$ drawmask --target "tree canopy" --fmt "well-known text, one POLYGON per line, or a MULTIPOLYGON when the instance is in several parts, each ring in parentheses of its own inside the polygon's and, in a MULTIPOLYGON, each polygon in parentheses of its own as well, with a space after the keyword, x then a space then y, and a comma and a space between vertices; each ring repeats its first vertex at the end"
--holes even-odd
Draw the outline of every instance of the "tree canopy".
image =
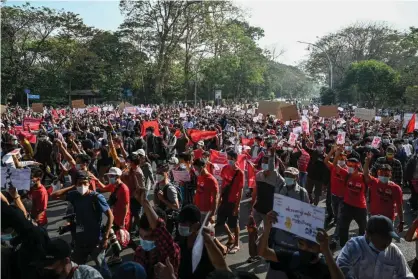
POLYGON ((214 91, 220 89, 224 99, 287 97, 306 97, 318 90, 315 81, 298 68, 277 63, 272 52, 261 48, 257 41, 264 36, 264 29, 249 24, 245 19, 241 10, 230 1, 144 1, 122 0, 119 7, 124 19, 117 31, 102 30, 86 25, 78 15, 64 10, 57 11, 44 7, 37 8, 27 4, 16 6, 5 5, 2 9, 2 29, 1 40, 3 102, 7 99, 21 103, 25 101, 24 89, 28 88, 35 94, 39 94, 43 103, 68 103, 67 94, 74 90, 90 89, 99 91, 101 100, 111 101, 122 100, 124 89, 131 89, 133 96, 131 102, 139 103, 166 102, 177 100, 193 100, 195 91, 198 99, 209 100, 214 99, 214 91))

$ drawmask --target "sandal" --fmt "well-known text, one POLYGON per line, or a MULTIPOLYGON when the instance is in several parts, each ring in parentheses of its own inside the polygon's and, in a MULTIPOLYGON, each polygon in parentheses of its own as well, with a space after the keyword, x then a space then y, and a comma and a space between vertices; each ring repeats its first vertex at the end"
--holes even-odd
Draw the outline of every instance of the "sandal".
POLYGON ((239 246, 235 246, 231 248, 228 252, 228 254, 236 254, 240 249, 240 247, 239 246))

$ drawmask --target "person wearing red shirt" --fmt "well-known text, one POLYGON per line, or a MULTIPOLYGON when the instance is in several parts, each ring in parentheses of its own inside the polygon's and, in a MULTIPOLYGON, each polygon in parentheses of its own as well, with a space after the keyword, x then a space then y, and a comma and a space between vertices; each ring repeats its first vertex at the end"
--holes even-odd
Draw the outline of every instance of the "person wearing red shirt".
POLYGON ((238 154, 234 151, 229 151, 227 154, 228 164, 221 171, 222 184, 221 193, 217 218, 217 226, 221 226, 224 225, 229 237, 227 244, 227 246, 231 246, 229 250, 229 254, 234 254, 239 251, 239 226, 238 228, 239 217, 240 201, 241 201, 244 184, 244 173, 237 165, 237 160, 238 154), (232 234, 230 229, 234 230, 234 237, 232 234))
POLYGON ((213 163, 209 161, 210 157, 210 152, 206 151, 203 154, 203 160, 205 160, 206 164, 206 168, 209 173, 213 175, 214 175, 214 169, 215 171, 214 165, 213 163))
MULTIPOLYGON (((339 228, 340 246, 343 247, 348 240, 349 234, 349 227, 352 220, 355 220, 359 227, 359 235, 364 235, 367 223, 367 209, 365 192, 366 194, 366 187, 364 175, 360 170, 361 165, 359 160, 355 158, 351 158, 347 160, 347 169, 342 168, 338 164, 334 166, 339 170, 345 186, 344 194, 343 205, 341 210, 339 228)), ((336 156, 340 158, 341 152, 340 148, 336 152, 336 156)))
POLYGON ((204 150, 203 147, 204 147, 204 143, 203 141, 199 141, 197 144, 197 149, 193 151, 195 161, 197 159, 199 159, 203 157, 204 150))
MULTIPOLYGON (((219 190, 218 183, 215 177, 206 170, 204 159, 195 159, 193 164, 197 178, 197 184, 196 191, 194 199, 194 204, 200 209, 202 219, 201 222, 204 220, 209 211, 211 213, 208 219, 214 222, 214 214, 216 211, 218 198, 218 194, 219 190)), ((207 224, 203 224, 204 226, 207 224)))
POLYGON ((333 239, 335 241, 339 239, 339 219, 341 211, 343 205, 344 195, 345 186, 344 185, 345 181, 341 174, 340 168, 341 168, 347 171, 346 158, 345 154, 340 154, 340 157, 336 156, 336 148, 332 148, 325 158, 324 161, 331 173, 330 179, 331 193, 331 203, 336 227, 334 232, 333 239), (334 156, 333 162, 329 161, 332 156, 334 156), (335 167, 338 164, 339 168, 335 167))
POLYGON ((399 219, 398 232, 402 232, 404 223, 403 208, 403 194, 400 186, 390 180, 392 176, 392 168, 387 164, 379 165, 377 171, 378 179, 377 179, 369 174, 369 169, 370 163, 373 157, 373 153, 368 153, 366 157, 365 163, 363 171, 364 171, 365 180, 370 190, 370 205, 369 210, 371 215, 383 215, 394 221, 395 219, 395 209, 397 209, 399 219))
POLYGON ((46 226, 48 222, 46 212, 47 207, 48 203, 48 195, 47 191, 43 185, 41 184, 41 180, 43 176, 43 170, 36 168, 38 169, 32 169, 31 174, 29 197, 30 195, 32 202, 31 216, 34 221, 41 227, 46 226))
MULTIPOLYGON (((122 171, 119 168, 113 167, 110 168, 108 173, 104 174, 109 178, 109 184, 105 186, 98 180, 96 180, 100 192, 110 192, 111 194, 108 200, 108 203, 112 210, 114 216, 113 227, 115 232, 122 229, 129 231, 130 223, 130 194, 129 189, 121 180, 122 171)), ((119 253, 115 253, 108 261, 108 265, 116 264, 122 262, 122 258, 120 257, 119 253)))

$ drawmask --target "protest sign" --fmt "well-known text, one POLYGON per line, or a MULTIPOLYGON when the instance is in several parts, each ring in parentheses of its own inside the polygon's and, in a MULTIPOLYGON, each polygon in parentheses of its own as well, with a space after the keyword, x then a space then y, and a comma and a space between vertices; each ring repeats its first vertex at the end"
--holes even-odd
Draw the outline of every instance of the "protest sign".
POLYGON ((172 174, 173 174, 174 181, 179 182, 189 182, 191 180, 189 171, 185 170, 175 171, 177 170, 172 170, 172 174))
POLYGON ((2 114, 6 112, 7 110, 7 106, 5 105, 0 105, 0 113, 2 114))
POLYGON ((81 100, 73 100, 72 103, 72 108, 84 108, 87 106, 84 103, 84 99, 79 99, 81 100))
POLYGON ((318 116, 323 117, 329 118, 332 117, 336 117, 338 114, 338 108, 339 107, 330 105, 328 106, 320 106, 319 109, 318 116))
POLYGON ((288 141, 289 145, 294 146, 295 146, 296 142, 297 139, 299 135, 292 132, 293 133, 290 133, 289 139, 288 141))
POLYGON ((381 142, 381 138, 376 136, 373 138, 373 140, 371 146, 374 148, 379 148, 380 142, 381 142))
POLYGON ((346 132, 343 131, 339 131, 337 135, 337 142, 335 142, 339 145, 341 145, 345 143, 345 140, 346 132))
POLYGON ((142 136, 145 136, 146 134, 146 129, 149 127, 154 127, 154 132, 155 136, 159 136, 161 135, 160 133, 158 121, 154 120, 152 121, 144 121, 142 124, 142 132, 141 130, 142 136))
POLYGON ((127 107, 131 107, 134 106, 127 102, 121 102, 118 106, 119 109, 122 110, 123 110, 127 107))
POLYGON ((325 218, 325 208, 315 206, 308 203, 278 194, 274 194, 274 200, 273 209, 278 215, 277 222, 272 226, 274 227, 291 233, 308 240, 316 242, 317 228, 324 228, 325 218))
POLYGON ((281 119, 280 117, 277 118, 284 120, 282 121, 286 121, 299 120, 300 118, 296 105, 288 105, 290 106, 282 107, 281 107, 280 111, 281 115, 281 119))
POLYGON ((187 114, 185 113, 180 113, 179 116, 181 118, 186 118, 187 116, 187 114))
POLYGON ((375 116, 375 119, 373 120, 380 122, 382 121, 382 117, 380 116, 375 116))
POLYGON ((133 107, 125 107, 124 109, 124 113, 126 114, 130 114, 128 113, 133 114, 137 114, 137 107, 131 106, 133 107))
POLYGON ((293 128, 293 133, 300 135, 302 132, 302 127, 300 126, 296 126, 298 127, 293 128))
POLYGON ((23 128, 26 129, 27 129, 28 124, 30 128, 32 130, 39 130, 42 119, 35 118, 25 117, 23 121, 23 128))
POLYGON ((376 114, 374 109, 356 108, 355 111, 355 117, 360 119, 365 120, 371 121, 374 120, 376 114))
POLYGON ((198 265, 201 260, 202 254, 203 253, 204 241, 202 233, 203 228, 207 226, 208 219, 211 214, 210 210, 206 215, 202 225, 199 231, 195 241, 193 245, 192 252, 192 273, 194 273, 198 265))
POLYGON ((289 106, 291 106, 292 105, 284 102, 276 101, 260 101, 258 106, 257 113, 264 115, 264 116, 269 115, 273 115, 277 118, 281 120, 282 116, 281 108, 289 106))
POLYGON ((308 115, 308 110, 304 109, 303 111, 303 115, 306 115, 304 116, 308 115))
POLYGON ((33 112, 39 113, 43 113, 43 104, 41 103, 34 103, 33 102, 32 107, 33 112))
POLYGON ((303 118, 301 122, 302 132, 306 134, 309 134, 309 121, 305 118, 303 118))
POLYGON ((10 187, 11 186, 15 187, 18 190, 30 190, 30 185, 31 169, 27 168, 21 169, 2 167, 1 170, 1 187, 2 189, 6 188, 6 189, 10 187))

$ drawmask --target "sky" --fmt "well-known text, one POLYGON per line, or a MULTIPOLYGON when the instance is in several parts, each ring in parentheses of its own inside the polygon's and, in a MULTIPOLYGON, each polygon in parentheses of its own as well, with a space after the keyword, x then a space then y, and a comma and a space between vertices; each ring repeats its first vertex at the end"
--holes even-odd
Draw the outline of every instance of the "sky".
MULTIPOLYGON (((274 0, 267 1, 261 0, 243 1, 233 0, 236 4, 242 7, 250 24, 264 29, 265 35, 259 42, 260 47, 273 48, 286 51, 277 61, 285 64, 296 65, 307 57, 309 53, 307 46, 296 42, 301 41, 313 43, 320 37, 332 32, 336 32, 344 27, 357 22, 386 22, 390 26, 399 30, 406 30, 411 26, 418 27, 418 1, 341 1, 337 0, 329 1, 286 1, 274 0)), ((97 28, 114 31, 124 21, 118 6, 120 1, 104 1, 96 0, 94 1, 28 1, 34 6, 45 6, 56 9, 63 9, 79 14, 86 24, 97 28)), ((24 2, 19 1, 7 0, 8 5, 14 4, 19 5, 24 2)))

